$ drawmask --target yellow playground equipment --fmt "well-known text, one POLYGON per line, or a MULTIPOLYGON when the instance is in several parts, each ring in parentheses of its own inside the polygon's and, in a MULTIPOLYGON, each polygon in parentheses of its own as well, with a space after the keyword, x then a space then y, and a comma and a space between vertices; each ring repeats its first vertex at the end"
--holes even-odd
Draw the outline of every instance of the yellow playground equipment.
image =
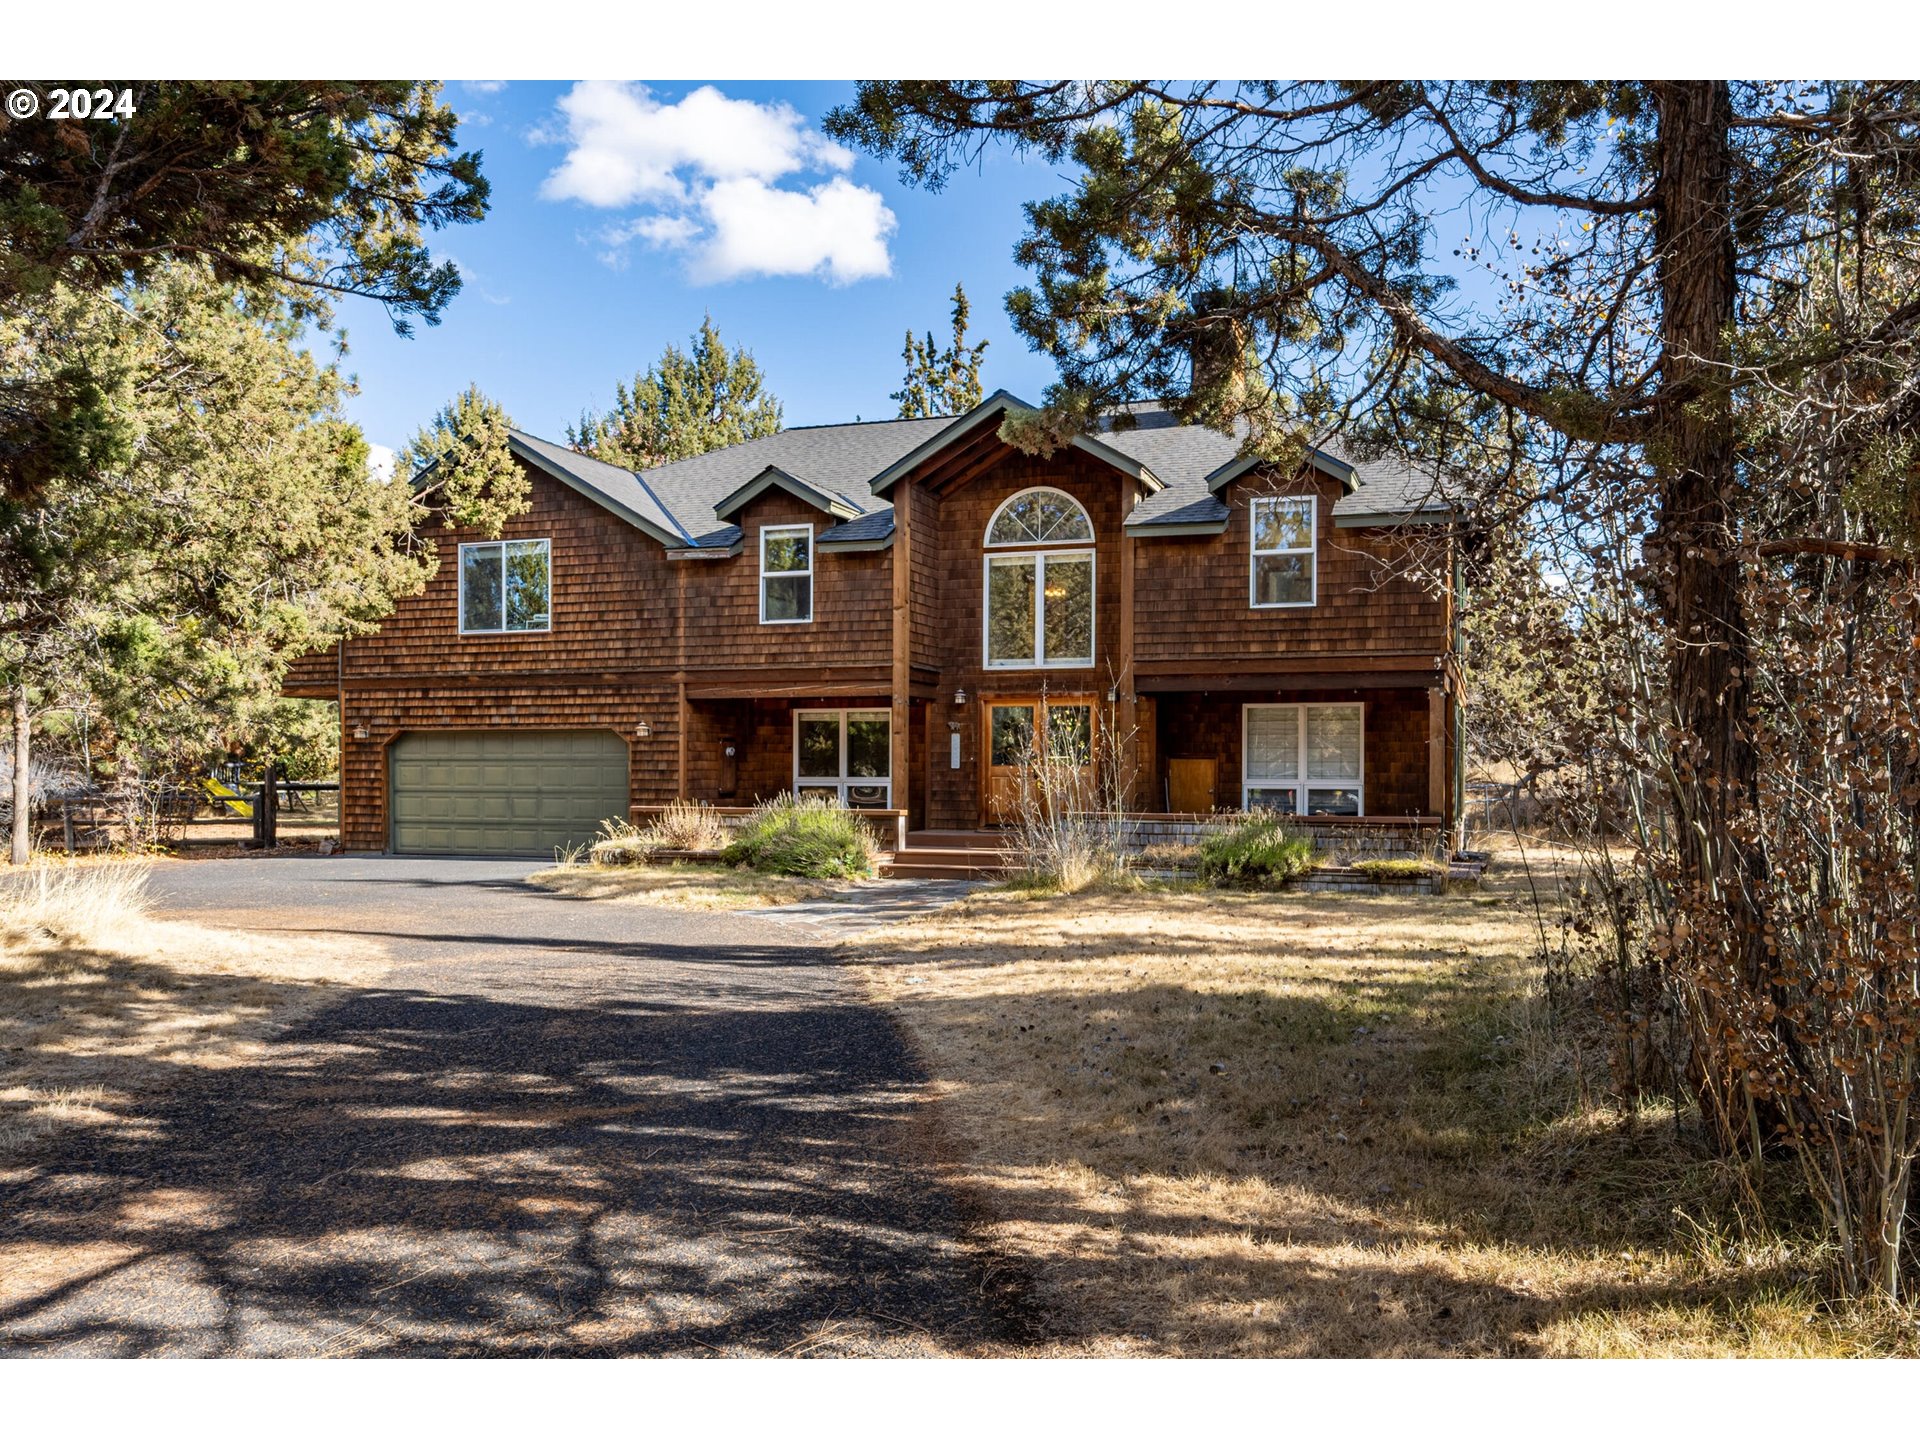
POLYGON ((254 806, 237 791, 215 777, 201 777, 199 786, 212 804, 217 808, 223 805, 239 818, 253 819, 254 806))

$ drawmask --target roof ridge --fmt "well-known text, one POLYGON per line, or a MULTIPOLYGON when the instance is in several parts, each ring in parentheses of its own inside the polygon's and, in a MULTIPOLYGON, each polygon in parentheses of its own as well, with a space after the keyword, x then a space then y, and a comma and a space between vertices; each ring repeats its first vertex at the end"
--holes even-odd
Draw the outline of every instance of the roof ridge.
POLYGON ((774 438, 778 435, 800 430, 811 430, 849 428, 896 424, 915 423, 931 420, 950 420, 959 417, 953 416, 898 416, 869 421, 861 419, 837 422, 820 422, 815 424, 786 426, 773 436, 757 436, 754 440, 774 438))

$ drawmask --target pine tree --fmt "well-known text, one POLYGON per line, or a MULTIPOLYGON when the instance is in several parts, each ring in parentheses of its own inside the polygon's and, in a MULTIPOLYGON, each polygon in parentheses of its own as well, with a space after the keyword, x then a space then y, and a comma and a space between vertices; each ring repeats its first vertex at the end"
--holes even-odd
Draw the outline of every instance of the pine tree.
MULTIPOLYGON (((456 117, 432 82, 222 81, 132 83, 130 113, 57 121, 46 116, 0 124, 0 320, 19 319, 52 294, 113 294, 185 258, 198 262, 219 282, 276 287, 284 301, 325 325, 330 300, 342 294, 377 300, 402 335, 416 319, 435 325, 462 282, 455 264, 434 261, 422 242, 426 231, 482 219, 490 193, 476 152, 455 152, 456 117)), ((89 457, 117 421, 93 376, 74 364, 0 367, 0 500, 17 497, 89 457)))
POLYGON ((903 388, 888 397, 898 402, 900 419, 964 414, 984 398, 980 373, 988 340, 969 345, 967 335, 970 307, 962 285, 955 284, 950 345, 942 352, 936 345, 931 331, 921 340, 908 330, 903 351, 904 373, 903 388))
POLYGON ((729 352, 709 314, 686 352, 669 343, 658 361, 628 385, 616 385, 614 405, 604 414, 584 412, 577 426, 567 427, 567 443, 575 450, 632 470, 645 470, 782 430, 782 406, 767 389, 758 364, 743 346, 729 352))

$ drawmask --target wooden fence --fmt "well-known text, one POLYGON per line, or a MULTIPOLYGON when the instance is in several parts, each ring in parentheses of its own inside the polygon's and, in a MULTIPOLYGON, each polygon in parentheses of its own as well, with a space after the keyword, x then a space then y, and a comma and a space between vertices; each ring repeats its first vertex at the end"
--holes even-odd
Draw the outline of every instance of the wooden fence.
POLYGON ((47 822, 57 814, 61 844, 68 853, 107 847, 141 826, 149 826, 178 846, 237 845, 243 848, 272 848, 283 835, 338 833, 338 781, 314 782, 288 781, 271 765, 256 784, 219 793, 169 784, 138 792, 79 792, 56 796, 48 808, 47 822), (217 828, 227 834, 206 833, 217 828))

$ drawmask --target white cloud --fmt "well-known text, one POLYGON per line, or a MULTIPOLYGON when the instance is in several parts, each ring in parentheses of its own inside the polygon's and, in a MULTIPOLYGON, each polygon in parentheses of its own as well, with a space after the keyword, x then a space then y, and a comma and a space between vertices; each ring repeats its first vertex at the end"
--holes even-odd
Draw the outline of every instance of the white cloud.
POLYGON ((449 253, 446 257, 457 269, 465 286, 487 303, 492 305, 503 306, 511 303, 511 297, 494 292, 478 271, 457 256, 449 253))
POLYGON ((505 89, 508 83, 504 80, 469 80, 461 82, 464 88, 470 91, 481 94, 492 94, 497 93, 505 89))
POLYGON ((371 477, 383 483, 391 477, 397 453, 393 448, 369 441, 368 448, 368 472, 371 477))
POLYGON ((693 271, 697 279, 724 280, 749 275, 806 275, 820 273, 838 285, 892 273, 887 241, 898 223, 877 192, 838 177, 803 193, 779 189, 751 179, 722 182, 709 188, 701 206, 713 229, 694 260, 693 271))
POLYGON ((761 104, 729 97, 707 85, 670 104, 662 104, 645 85, 584 80, 560 99, 556 121, 531 138, 568 144, 568 153, 542 184, 542 196, 614 210, 643 205, 648 212, 601 229, 592 239, 608 247, 601 257, 617 268, 624 266, 626 246, 636 241, 687 253, 690 276, 708 282, 758 275, 819 275, 840 284, 891 273, 888 239, 898 224, 878 192, 844 178, 854 159, 850 151, 807 128, 805 118, 785 103, 761 104), (804 188, 783 188, 778 181, 811 174, 832 177, 804 188))

